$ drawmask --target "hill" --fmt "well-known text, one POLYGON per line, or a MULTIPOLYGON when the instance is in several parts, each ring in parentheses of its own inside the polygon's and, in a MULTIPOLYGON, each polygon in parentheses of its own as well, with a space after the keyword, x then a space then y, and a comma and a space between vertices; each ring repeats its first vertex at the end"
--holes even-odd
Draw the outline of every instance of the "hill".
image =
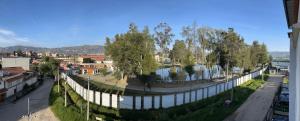
POLYGON ((80 46, 71 46, 67 47, 53 48, 37 47, 27 46, 14 46, 4 47, 0 47, 0 53, 7 52, 11 52, 19 50, 26 51, 43 52, 59 53, 64 54, 70 55, 73 54, 89 54, 104 53, 104 49, 103 46, 99 45, 84 45, 80 46))

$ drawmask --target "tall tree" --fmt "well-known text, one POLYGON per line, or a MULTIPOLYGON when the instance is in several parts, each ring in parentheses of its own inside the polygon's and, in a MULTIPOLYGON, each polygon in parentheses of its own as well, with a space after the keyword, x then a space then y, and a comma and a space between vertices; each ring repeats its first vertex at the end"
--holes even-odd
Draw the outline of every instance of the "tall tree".
POLYGON ((154 40, 150 34, 148 29, 146 26, 143 32, 138 31, 137 26, 133 24, 130 24, 128 33, 122 34, 118 34, 114 37, 114 41, 106 44, 107 55, 111 56, 112 59, 118 70, 122 72, 122 78, 127 77, 129 76, 127 75, 148 75, 152 72, 155 72, 156 66, 155 60, 154 57, 154 53, 155 49, 154 40))
POLYGON ((193 24, 189 26, 184 26, 182 29, 182 33, 181 33, 183 37, 185 37, 187 45, 187 47, 188 51, 192 52, 195 57, 197 64, 199 59, 198 54, 198 48, 197 50, 199 40, 197 39, 199 39, 197 23, 195 22, 193 22, 193 24))
POLYGON ((172 60, 173 64, 174 64, 178 63, 182 65, 183 63, 183 61, 186 56, 187 50, 185 44, 183 40, 176 40, 174 46, 173 44, 173 49, 171 50, 170 57, 172 60))
POLYGON ((161 23, 154 28, 155 33, 154 36, 155 40, 157 44, 160 48, 160 61, 162 62, 163 58, 164 60, 165 53, 167 49, 167 46, 171 43, 172 39, 172 38, 174 35, 172 32, 172 28, 166 23, 163 22, 161 23))

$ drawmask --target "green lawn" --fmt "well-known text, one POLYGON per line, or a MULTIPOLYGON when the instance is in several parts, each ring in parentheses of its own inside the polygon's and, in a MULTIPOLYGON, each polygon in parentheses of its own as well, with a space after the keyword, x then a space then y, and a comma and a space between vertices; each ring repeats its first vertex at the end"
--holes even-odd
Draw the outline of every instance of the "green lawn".
MULTIPOLYGON (((122 109, 120 110, 98 106, 95 104, 90 104, 91 116, 91 120, 95 120, 95 117, 100 117, 108 121, 111 120, 132 120, 147 121, 151 120, 162 121, 220 121, 224 119, 235 111, 248 97, 251 94, 265 82, 259 79, 262 77, 258 77, 239 86, 234 89, 234 99, 233 103, 229 106, 224 106, 224 101, 230 98, 230 90, 209 98, 199 101, 167 109, 138 111, 126 110, 122 109)), ((63 107, 64 102, 63 98, 58 95, 57 90, 57 85, 54 85, 50 97, 50 104, 53 111, 57 117, 63 121, 82 121, 86 119, 85 113, 80 113, 81 109, 80 107, 83 107, 82 111, 85 112, 86 102, 68 86, 66 86, 68 90, 69 99, 67 108, 63 107)), ((264 78, 267 79, 267 77, 264 78)))
MULTIPOLYGON (((49 101, 49 105, 50 105, 52 110, 57 118, 58 118, 62 121, 82 121, 86 120, 86 118, 85 114, 80 113, 80 111, 77 107, 70 105, 66 108, 64 106, 64 98, 59 95, 62 95, 58 93, 57 89, 58 85, 56 83, 52 88, 50 95, 49 101)), ((62 91, 61 92, 62 94, 62 91)))

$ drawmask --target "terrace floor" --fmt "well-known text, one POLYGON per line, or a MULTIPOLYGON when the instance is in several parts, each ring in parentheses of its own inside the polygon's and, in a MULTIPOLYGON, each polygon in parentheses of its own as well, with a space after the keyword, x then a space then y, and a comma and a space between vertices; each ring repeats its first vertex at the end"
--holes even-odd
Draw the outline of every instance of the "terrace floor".
MULTIPOLYGON (((215 79, 212 81, 207 80, 191 81, 182 82, 174 83, 160 83, 150 84, 150 86, 149 87, 144 84, 143 82, 136 80, 127 80, 129 81, 122 80, 118 80, 114 79, 111 77, 105 77, 98 75, 94 75, 96 76, 90 76, 91 80, 97 85, 100 86, 104 84, 110 86, 104 86, 107 87, 117 87, 122 89, 124 90, 120 90, 126 92, 124 93, 137 94, 142 94, 140 93, 147 94, 165 94, 177 92, 187 91, 193 89, 197 89, 202 87, 206 87, 210 85, 213 85, 217 83, 223 82, 226 80, 224 79, 215 79)), ((85 75, 78 75, 81 77, 86 78, 89 76, 85 75)))
POLYGON ((275 76, 270 76, 268 80, 263 86, 263 87, 258 89, 234 112, 231 116, 227 117, 224 121, 263 121, 269 110, 269 108, 272 104, 277 91, 279 89, 280 83, 283 79, 283 77, 278 75, 273 75, 275 76))

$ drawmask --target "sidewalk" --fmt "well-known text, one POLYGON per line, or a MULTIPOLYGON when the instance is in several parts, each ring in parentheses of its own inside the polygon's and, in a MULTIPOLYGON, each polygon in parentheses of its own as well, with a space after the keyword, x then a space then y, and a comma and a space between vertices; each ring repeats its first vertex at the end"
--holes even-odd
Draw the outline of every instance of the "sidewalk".
POLYGON ((273 98, 274 98, 276 93, 279 88, 280 84, 281 81, 282 83, 282 76, 270 76, 268 80, 264 85, 262 88, 257 89, 257 91, 250 95, 250 97, 231 115, 224 120, 225 121, 263 121, 269 109, 273 102, 273 98))

